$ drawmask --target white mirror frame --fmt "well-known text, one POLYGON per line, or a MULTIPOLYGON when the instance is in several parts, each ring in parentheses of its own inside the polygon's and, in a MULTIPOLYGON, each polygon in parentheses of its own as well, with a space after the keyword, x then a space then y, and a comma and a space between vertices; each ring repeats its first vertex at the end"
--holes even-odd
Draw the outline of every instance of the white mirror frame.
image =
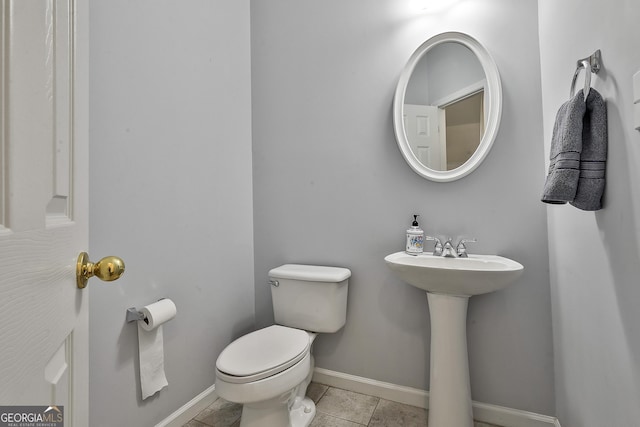
POLYGON ((502 91, 499 73, 495 62, 485 47, 472 37, 466 34, 457 32, 446 32, 432 37, 418 47, 408 61, 399 79, 394 98, 393 113, 394 129, 398 145, 403 156, 408 164, 416 173, 429 180, 441 182, 447 182, 459 179, 469 174, 478 167, 490 151, 498 131, 501 117, 502 105, 502 91), (470 49, 477 57, 484 71, 487 82, 487 91, 484 96, 488 98, 488 111, 484 134, 474 154, 462 165, 455 169, 444 171, 438 171, 427 167, 418 160, 411 149, 404 127, 404 103, 407 86, 414 69, 422 57, 433 47, 448 42, 460 43, 470 49))

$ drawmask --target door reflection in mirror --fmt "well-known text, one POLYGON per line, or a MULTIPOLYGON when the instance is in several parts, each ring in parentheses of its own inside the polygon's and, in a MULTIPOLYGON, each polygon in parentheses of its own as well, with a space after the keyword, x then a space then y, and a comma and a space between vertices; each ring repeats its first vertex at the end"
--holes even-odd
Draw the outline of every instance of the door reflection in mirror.
POLYGON ((464 45, 456 42, 448 42, 432 47, 417 63, 407 85, 403 115, 405 130, 413 154, 424 166, 437 171, 453 170, 464 164, 475 152, 482 138, 485 127, 485 100, 484 93, 486 82, 484 71, 476 55, 464 45))

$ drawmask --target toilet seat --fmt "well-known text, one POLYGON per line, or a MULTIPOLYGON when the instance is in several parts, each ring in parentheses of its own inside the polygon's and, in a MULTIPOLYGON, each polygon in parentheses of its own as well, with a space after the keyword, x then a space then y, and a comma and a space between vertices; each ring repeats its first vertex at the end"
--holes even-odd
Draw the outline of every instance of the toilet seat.
POLYGON ((216 363, 217 377, 229 383, 242 384, 257 381, 277 374, 289 368, 302 360, 309 351, 311 340, 309 334, 302 330, 278 325, 274 325, 253 332, 241 337, 227 346, 220 355, 216 363))

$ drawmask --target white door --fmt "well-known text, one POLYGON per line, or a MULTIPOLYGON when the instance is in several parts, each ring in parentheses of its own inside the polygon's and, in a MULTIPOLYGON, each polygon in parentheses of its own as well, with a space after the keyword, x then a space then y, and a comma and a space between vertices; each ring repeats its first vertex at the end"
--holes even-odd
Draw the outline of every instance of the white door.
POLYGON ((76 288, 75 273, 77 255, 88 247, 88 0, 1 0, 0 89, 1 95, 0 175, 0 405, 64 406, 64 427, 87 427, 88 422, 88 292, 76 288))
POLYGON ((440 130, 444 131, 444 128, 440 129, 439 123, 442 112, 438 107, 425 105, 404 104, 404 126, 407 138, 414 155, 424 165, 432 169, 441 171, 446 169, 446 146, 442 144, 443 139, 440 130))

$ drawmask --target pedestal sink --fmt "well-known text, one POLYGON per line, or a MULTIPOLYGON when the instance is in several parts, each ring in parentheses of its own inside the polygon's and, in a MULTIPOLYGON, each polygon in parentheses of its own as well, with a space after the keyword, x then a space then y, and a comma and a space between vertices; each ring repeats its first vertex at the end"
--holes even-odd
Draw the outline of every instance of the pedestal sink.
POLYGON ((427 253, 417 256, 398 251, 385 257, 385 263, 404 281, 427 292, 431 323, 431 342, 429 408, 428 427, 473 427, 473 419, 469 375, 466 332, 466 319, 468 300, 470 296, 488 293, 503 289, 519 277, 524 268, 520 263, 500 256, 490 255, 471 255, 467 258, 446 258, 427 253))

